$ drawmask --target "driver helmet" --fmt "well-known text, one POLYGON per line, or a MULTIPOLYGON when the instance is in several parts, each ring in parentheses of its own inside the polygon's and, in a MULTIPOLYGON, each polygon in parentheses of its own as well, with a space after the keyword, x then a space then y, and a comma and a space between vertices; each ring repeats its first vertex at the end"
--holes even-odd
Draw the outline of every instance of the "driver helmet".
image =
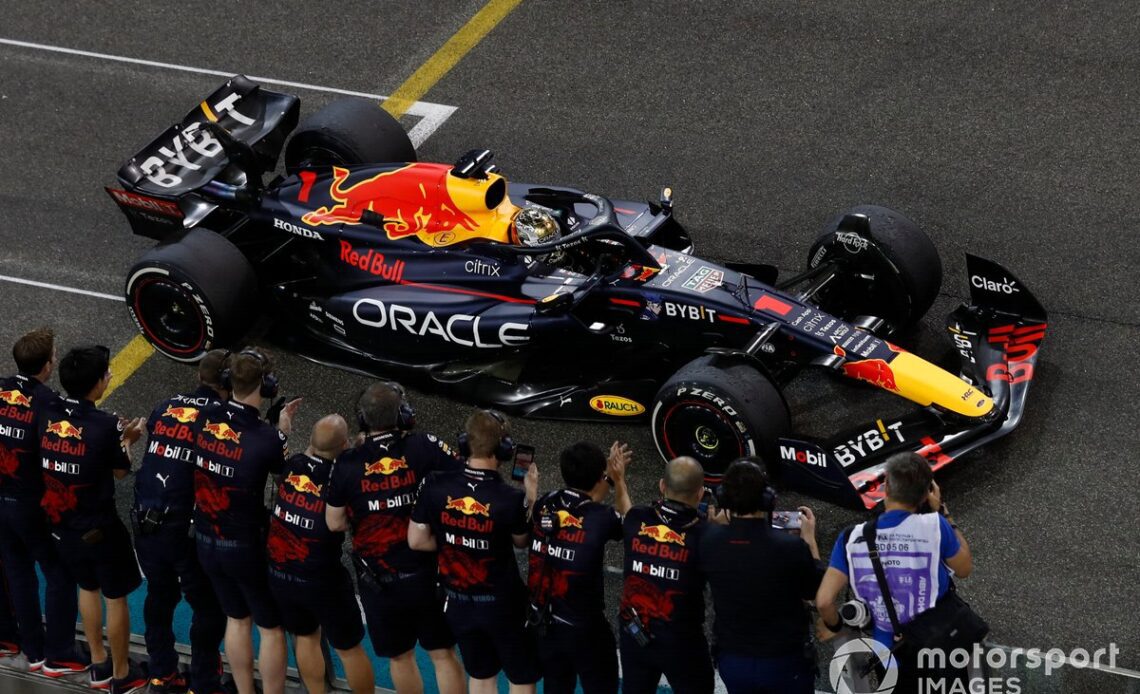
POLYGON ((514 220, 515 229, 520 243, 529 246, 548 243, 559 240, 561 233, 559 224, 549 212, 535 207, 527 207, 518 212, 514 220))

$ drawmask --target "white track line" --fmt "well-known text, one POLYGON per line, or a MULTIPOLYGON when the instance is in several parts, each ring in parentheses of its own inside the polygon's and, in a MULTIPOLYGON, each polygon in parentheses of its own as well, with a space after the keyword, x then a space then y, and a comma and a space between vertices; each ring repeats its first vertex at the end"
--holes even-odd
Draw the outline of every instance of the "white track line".
MULTIPOLYGON (((4 38, 0 38, 0 44, 24 48, 170 70, 229 78, 241 72, 237 71, 224 71, 101 53, 70 48, 4 38)), ((442 104, 417 101, 405 113, 422 119, 408 132, 413 145, 418 147, 456 111, 458 107, 442 104)), ((380 101, 389 98, 383 95, 265 77, 246 75, 255 82, 291 87, 300 89, 373 99, 380 101)))
POLYGON ((2 281, 71 293, 119 302, 125 302, 124 297, 60 285, 4 275, 0 275, 0 281, 2 281))

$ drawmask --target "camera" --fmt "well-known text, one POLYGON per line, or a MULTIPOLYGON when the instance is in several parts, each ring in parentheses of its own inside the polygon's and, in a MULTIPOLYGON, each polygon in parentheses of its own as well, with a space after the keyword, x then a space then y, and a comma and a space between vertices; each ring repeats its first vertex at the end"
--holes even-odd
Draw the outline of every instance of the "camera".
POLYGON ((866 604, 860 600, 851 600, 840 605, 839 610, 839 614, 840 618, 845 625, 857 629, 863 629, 869 627, 872 621, 871 613, 866 604))

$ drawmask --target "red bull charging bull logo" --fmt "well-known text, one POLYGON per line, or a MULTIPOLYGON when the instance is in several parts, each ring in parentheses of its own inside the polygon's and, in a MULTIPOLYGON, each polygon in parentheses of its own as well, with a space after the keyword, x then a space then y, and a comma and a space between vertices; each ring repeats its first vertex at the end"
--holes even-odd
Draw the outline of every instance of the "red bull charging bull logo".
POLYGON ((163 414, 164 417, 170 417, 183 424, 190 423, 196 421, 199 412, 196 408, 186 407, 178 407, 168 406, 163 414))
POLYGON ((350 185, 346 185, 350 172, 346 169, 334 166, 329 194, 336 203, 332 206, 323 206, 302 216, 302 221, 311 226, 345 224, 360 224, 363 213, 368 210, 384 218, 383 228, 390 239, 395 240, 424 232, 435 234, 460 230, 473 231, 479 226, 476 221, 458 208, 447 191, 444 177, 450 168, 442 165, 413 163, 392 171, 383 172, 350 185))
POLYGON ((31 399, 27 396, 17 390, 8 390, 6 391, 0 391, 0 401, 8 404, 27 408, 31 406, 31 399))
POLYGON ((241 434, 230 427, 229 424, 222 422, 216 423, 208 421, 202 429, 206 432, 210 434, 220 441, 228 441, 239 445, 241 434))
POLYGON ((309 476, 301 474, 289 474, 284 481, 299 492, 317 495, 321 492, 322 486, 313 482, 309 476))
POLYGON ((387 476, 391 475, 400 470, 409 469, 406 461, 402 458, 383 457, 374 462, 366 464, 364 471, 366 476, 377 474, 387 476))
POLYGON ((73 438, 77 440, 82 440, 82 427, 76 427, 66 420, 62 420, 57 422, 49 422, 45 432, 52 434, 61 439, 68 438, 73 438))
POLYGON ((678 544, 683 546, 685 543, 685 533, 679 533, 663 524, 648 526, 642 522, 638 535, 649 537, 657 542, 678 544))
POLYGON ((895 392, 899 392, 892 369, 886 361, 876 358, 857 361, 849 361, 842 365, 845 374, 850 377, 861 380, 881 388, 895 392))
POLYGON ((445 510, 456 510, 465 515, 481 515, 486 517, 490 517, 490 504, 485 504, 469 496, 463 497, 455 500, 448 495, 445 510))
POLYGON ((565 510, 558 510, 556 514, 559 520, 559 528, 572 528, 583 529, 583 522, 582 518, 574 515, 565 510))

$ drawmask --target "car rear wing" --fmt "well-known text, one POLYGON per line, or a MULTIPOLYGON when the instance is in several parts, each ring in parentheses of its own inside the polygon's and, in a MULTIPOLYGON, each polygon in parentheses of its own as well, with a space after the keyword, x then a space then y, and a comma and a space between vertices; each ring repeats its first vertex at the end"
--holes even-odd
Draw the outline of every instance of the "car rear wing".
POLYGON ((779 439, 777 454, 784 484, 845 507, 873 509, 885 499, 886 459, 895 452, 911 451, 927 459, 934 471, 1011 432, 1021 422, 1030 385, 1034 378, 1039 349, 1047 330, 1047 314, 1037 299, 1015 276, 999 264, 977 256, 966 255, 971 299, 948 316, 947 329, 959 356, 960 378, 993 398, 994 408, 985 418, 967 418, 936 407, 925 408, 901 417, 876 419, 825 440, 779 439))
POLYGON ((170 127, 125 163, 118 172, 118 179, 125 190, 106 189, 128 218, 135 233, 161 239, 174 230, 192 227, 217 206, 201 197, 201 189, 220 176, 230 179, 225 183, 238 184, 241 174, 256 175, 274 169, 286 137, 296 126, 299 114, 299 99, 295 96, 266 90, 243 76, 236 75, 204 99, 178 123, 170 127), (239 173, 229 170, 234 143, 253 157, 239 173))

